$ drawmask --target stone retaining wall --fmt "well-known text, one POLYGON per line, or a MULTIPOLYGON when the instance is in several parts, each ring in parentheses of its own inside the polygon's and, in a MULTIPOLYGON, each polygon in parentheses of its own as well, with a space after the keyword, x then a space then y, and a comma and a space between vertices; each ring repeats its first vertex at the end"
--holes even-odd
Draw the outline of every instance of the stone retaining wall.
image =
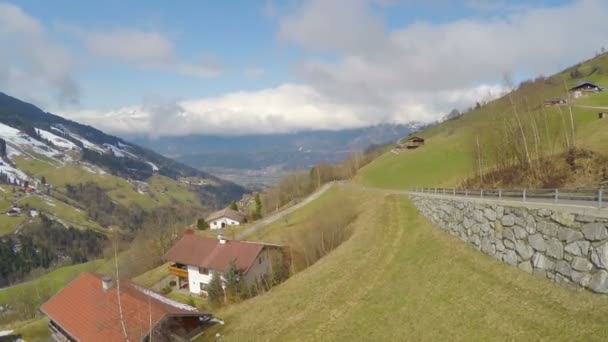
POLYGON ((598 293, 608 293, 608 219, 572 213, 558 209, 534 209, 498 204, 474 202, 463 199, 450 199, 421 195, 410 195, 420 212, 438 226, 483 252, 526 272, 540 275, 567 287, 578 288, 585 288, 598 293))

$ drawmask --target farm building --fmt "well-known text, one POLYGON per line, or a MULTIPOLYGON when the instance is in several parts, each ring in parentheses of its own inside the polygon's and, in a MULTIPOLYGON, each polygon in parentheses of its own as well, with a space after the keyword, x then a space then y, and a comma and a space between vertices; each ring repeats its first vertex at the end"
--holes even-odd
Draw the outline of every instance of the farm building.
POLYGON ((544 106, 547 107, 552 106, 565 104, 567 103, 566 99, 560 98, 555 98, 551 99, 546 99, 544 102, 544 106))
POLYGON ((415 136, 408 138, 403 145, 406 149, 414 149, 424 145, 425 144, 425 140, 423 138, 415 136))
POLYGON ((582 81, 575 86, 569 89, 569 94, 570 92, 571 97, 576 98, 582 97, 584 95, 591 93, 595 93, 600 92, 604 90, 605 89, 596 84, 588 81, 582 81))
POLYGON ((598 113, 599 120, 600 119, 608 119, 608 112, 602 112, 598 113))

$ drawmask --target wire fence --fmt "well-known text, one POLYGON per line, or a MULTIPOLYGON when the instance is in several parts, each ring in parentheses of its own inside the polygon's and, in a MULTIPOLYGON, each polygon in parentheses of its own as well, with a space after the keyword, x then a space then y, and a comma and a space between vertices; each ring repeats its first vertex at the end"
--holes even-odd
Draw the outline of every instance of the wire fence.
POLYGON ((514 200, 526 202, 532 202, 594 206, 598 208, 604 208, 608 206, 608 202, 605 197, 606 193, 605 189, 467 189, 445 188, 416 188, 409 191, 414 193, 443 195, 457 197, 467 197, 484 199, 507 200, 514 200))

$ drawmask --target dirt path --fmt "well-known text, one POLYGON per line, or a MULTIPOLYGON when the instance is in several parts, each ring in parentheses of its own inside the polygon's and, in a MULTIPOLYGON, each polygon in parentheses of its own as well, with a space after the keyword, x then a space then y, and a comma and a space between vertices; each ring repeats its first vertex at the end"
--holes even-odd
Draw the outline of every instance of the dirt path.
POLYGON ((236 235, 236 239, 241 240, 246 238, 259 230, 285 216, 300 208, 305 205, 317 199, 335 184, 339 182, 331 182, 324 185, 319 189, 315 192, 310 195, 300 202, 294 205, 283 210, 273 214, 260 220, 236 235))

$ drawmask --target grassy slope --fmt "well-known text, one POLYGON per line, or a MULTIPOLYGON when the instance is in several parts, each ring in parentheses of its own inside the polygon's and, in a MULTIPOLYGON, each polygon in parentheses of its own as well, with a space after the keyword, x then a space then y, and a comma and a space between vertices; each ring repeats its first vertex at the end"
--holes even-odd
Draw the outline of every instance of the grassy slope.
MULTIPOLYGON (((425 186, 435 187, 454 186, 473 173, 475 138, 479 135, 491 140, 493 132, 500 128, 502 123, 498 121, 497 114, 511 113, 511 109, 507 98, 502 98, 465 115, 457 120, 448 121, 416 134, 426 138, 425 146, 416 150, 404 151, 397 155, 388 152, 361 170, 356 180, 363 184, 385 188, 407 188, 425 186)), ((608 140, 608 120, 597 120, 597 109, 573 108, 577 142, 579 146, 605 153, 608 140)), ((543 99, 563 95, 563 84, 558 83, 551 85, 546 85, 542 88, 524 89, 518 92, 531 103, 541 103, 543 99)), ((608 91, 577 100, 575 104, 602 106, 608 106, 608 91)), ((557 107, 546 108, 550 131, 557 132, 561 129, 561 118, 557 107)), ((582 64, 580 70, 584 72, 592 65, 602 65, 608 71, 608 54, 582 64)), ((587 78, 608 88, 608 74, 601 75, 594 74, 587 78)), ((571 86, 579 81, 569 79, 567 72, 557 76, 567 81, 567 86, 571 86)), ((554 143, 555 153, 564 147, 554 143)), ((568 109, 564 106, 563 113, 568 119, 568 109)))
MULTIPOLYGON (((433 226, 418 214, 415 208, 405 198, 368 193, 363 196, 358 193, 366 209, 355 223, 353 236, 325 258, 264 295, 225 309, 217 314, 228 322, 225 326, 217 326, 205 336, 211 341, 218 330, 227 341, 265 340, 285 341, 290 340, 510 340, 602 340, 608 332, 608 298, 584 292, 573 292, 515 269, 482 254, 433 226)), ((343 192, 344 197, 353 195, 343 192)))

